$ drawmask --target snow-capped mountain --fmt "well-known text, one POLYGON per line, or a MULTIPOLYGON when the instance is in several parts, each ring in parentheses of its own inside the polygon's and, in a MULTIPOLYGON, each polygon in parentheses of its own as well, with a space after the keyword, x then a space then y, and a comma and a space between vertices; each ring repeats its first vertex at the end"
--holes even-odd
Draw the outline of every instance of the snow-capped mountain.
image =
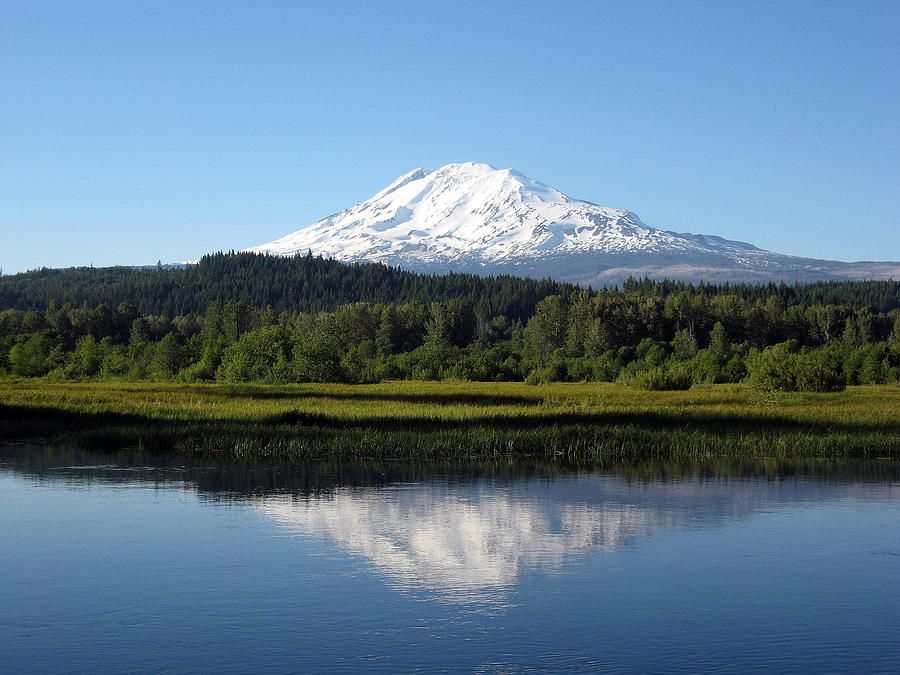
POLYGON ((421 271, 441 272, 453 270, 485 274, 508 273, 598 284, 620 281, 630 275, 690 279, 784 279, 789 281, 829 278, 869 278, 900 277, 900 263, 841 263, 774 254, 746 243, 708 235, 679 234, 645 225, 636 214, 573 198, 511 169, 498 169, 483 163, 448 164, 432 172, 419 168, 405 174, 367 200, 278 239, 246 250, 287 256, 307 252, 346 261, 375 261, 421 271))

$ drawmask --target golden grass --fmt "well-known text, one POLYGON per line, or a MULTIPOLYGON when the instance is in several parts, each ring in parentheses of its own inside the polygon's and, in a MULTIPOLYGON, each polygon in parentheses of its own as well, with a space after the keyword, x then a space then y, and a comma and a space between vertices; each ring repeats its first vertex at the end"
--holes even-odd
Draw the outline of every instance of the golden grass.
POLYGON ((319 384, 275 385, 244 385, 98 382, 64 383, 22 379, 0 381, 0 436, 8 438, 40 437, 102 447, 136 446, 248 456, 329 457, 495 457, 499 455, 562 456, 585 462, 610 458, 699 456, 896 457, 900 454, 900 388, 896 385, 853 387, 841 393, 757 393, 741 385, 712 385, 671 392, 645 392, 607 383, 557 383, 533 387, 518 383, 424 382, 404 381, 365 385, 319 384))

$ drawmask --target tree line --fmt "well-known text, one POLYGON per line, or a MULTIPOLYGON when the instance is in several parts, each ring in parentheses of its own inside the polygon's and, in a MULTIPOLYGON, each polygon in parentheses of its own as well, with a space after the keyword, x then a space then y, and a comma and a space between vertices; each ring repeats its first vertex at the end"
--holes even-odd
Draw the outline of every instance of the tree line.
MULTIPOLYGON (((416 301, 428 304, 456 299, 470 304, 478 319, 487 320, 500 315, 524 322, 534 314, 537 303, 553 294, 567 298, 583 290, 572 284, 507 276, 484 277, 468 274, 418 274, 375 263, 347 264, 306 254, 289 258, 249 253, 219 253, 203 257, 197 264, 171 268, 161 266, 146 268, 127 267, 44 269, 12 275, 0 275, 0 309, 44 310, 54 301, 79 307, 86 303, 93 308, 102 303, 115 307, 124 302, 132 304, 146 314, 168 316, 202 314, 213 301, 244 302, 256 307, 271 307, 277 312, 312 312, 333 311, 346 304, 358 302, 404 304, 416 301)), ((718 295, 734 295, 752 303, 776 296, 786 308, 796 305, 838 305, 884 313, 900 307, 900 281, 822 282, 807 284, 686 284, 680 282, 630 278, 621 288, 626 294, 665 298, 683 292, 708 298, 718 295)))
POLYGON ((169 316, 200 314, 214 301, 247 303, 257 307, 272 307, 275 311, 311 312, 330 311, 354 302, 384 303, 437 302, 458 299, 471 304, 480 317, 503 315, 524 321, 533 313, 536 303, 545 297, 556 294, 568 295, 578 288, 572 284, 507 276, 484 277, 468 274, 419 274, 376 263, 344 263, 307 254, 289 257, 250 253, 219 253, 205 256, 196 264, 170 268, 163 266, 140 268, 127 267, 44 269, 0 277, 0 309, 44 310, 53 302, 94 306, 105 303, 113 308, 123 302, 131 303, 147 314, 169 316))
MULTIPOLYGON (((130 302, 77 306, 50 300, 44 309, 6 309, 0 313, 0 372, 19 377, 92 378, 194 382, 374 382, 387 379, 445 379, 491 381, 620 381, 648 389, 688 388, 691 384, 747 381, 757 388, 777 390, 834 391, 847 385, 893 382, 900 378, 900 308, 883 312, 850 304, 789 304, 778 294, 751 300, 734 293, 680 285, 665 293, 648 292, 646 288, 595 291, 567 287, 534 301, 531 314, 509 314, 484 309, 481 298, 399 302, 351 302, 329 311, 290 311, 238 301, 213 300, 204 311, 172 315, 144 313, 130 302)), ((382 267, 380 273, 404 274, 382 267)))

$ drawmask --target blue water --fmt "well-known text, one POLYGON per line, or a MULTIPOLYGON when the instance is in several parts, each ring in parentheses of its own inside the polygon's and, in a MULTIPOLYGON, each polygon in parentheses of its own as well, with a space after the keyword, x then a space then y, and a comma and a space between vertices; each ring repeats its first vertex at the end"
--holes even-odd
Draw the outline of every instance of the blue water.
POLYGON ((829 469, 690 468, 675 475, 635 470, 625 475, 502 467, 436 467, 393 464, 344 466, 258 466, 123 454, 107 455, 36 446, 0 447, 0 670, 7 672, 457 672, 494 673, 586 672, 900 672, 900 469, 895 465, 842 466, 829 469))

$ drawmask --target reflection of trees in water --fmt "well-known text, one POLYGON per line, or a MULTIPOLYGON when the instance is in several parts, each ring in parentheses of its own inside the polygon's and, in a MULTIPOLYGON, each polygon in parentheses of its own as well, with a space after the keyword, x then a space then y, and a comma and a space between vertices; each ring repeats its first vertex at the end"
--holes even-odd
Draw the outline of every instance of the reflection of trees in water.
POLYGON ((339 486, 378 486, 426 481, 438 477, 451 484, 467 484, 484 480, 500 481, 525 480, 559 474, 558 470, 546 466, 517 463, 477 463, 438 465, 431 463, 401 462, 323 462, 312 464, 275 463, 271 464, 245 463, 232 460, 221 461, 214 458, 124 451, 109 453, 86 450, 75 447, 28 444, 0 444, 0 471, 9 470, 43 480, 89 483, 110 483, 143 482, 163 485, 174 481, 194 487, 204 499, 241 499, 280 494, 306 495, 327 492, 339 486))
POLYGON ((854 463, 797 465, 724 462, 714 465, 660 464, 621 468, 619 474, 555 470, 551 467, 516 464, 447 465, 396 463, 277 465, 227 463, 191 458, 130 453, 105 454, 70 448, 16 445, 0 447, 0 470, 53 484, 151 484, 164 488, 194 489, 204 501, 239 500, 248 502, 293 534, 326 538, 350 554, 365 558, 397 589, 430 591, 456 602, 501 603, 509 586, 530 570, 550 571, 562 568, 573 556, 616 549, 666 528, 695 524, 710 525, 732 518, 746 518, 763 509, 839 497, 900 499, 900 466, 887 463, 854 463), (805 472, 818 480, 802 479, 805 472))
POLYGON ((29 444, 0 444, 0 469, 33 476, 39 480, 82 482, 144 482, 164 484, 174 481, 194 487, 206 499, 242 499, 278 494, 306 495, 324 493, 341 486, 371 487, 436 480, 461 485, 487 481, 501 483, 555 479, 561 476, 608 474, 636 483, 651 481, 655 485, 689 479, 708 480, 763 478, 782 481, 803 478, 813 478, 827 481, 872 482, 900 481, 900 464, 895 462, 823 461, 743 461, 727 458, 697 462, 652 462, 594 468, 542 462, 512 461, 456 463, 404 462, 324 462, 312 464, 273 463, 267 464, 221 461, 211 458, 125 451, 106 453, 72 447, 29 444))

